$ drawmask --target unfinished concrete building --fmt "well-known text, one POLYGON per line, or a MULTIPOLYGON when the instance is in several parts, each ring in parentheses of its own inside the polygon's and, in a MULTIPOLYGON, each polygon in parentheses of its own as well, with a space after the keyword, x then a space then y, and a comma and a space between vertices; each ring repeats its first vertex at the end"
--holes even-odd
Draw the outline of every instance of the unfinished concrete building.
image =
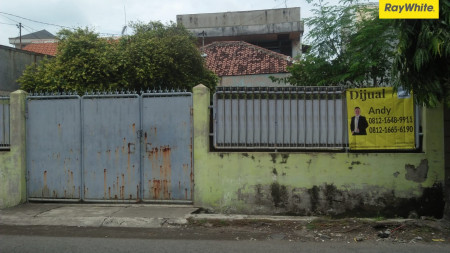
POLYGON ((177 23, 181 24, 199 38, 199 45, 206 45, 216 41, 244 41, 285 55, 293 57, 301 53, 301 40, 304 30, 303 23, 300 19, 300 6, 293 8, 289 8, 262 10, 215 13, 177 15, 177 23))

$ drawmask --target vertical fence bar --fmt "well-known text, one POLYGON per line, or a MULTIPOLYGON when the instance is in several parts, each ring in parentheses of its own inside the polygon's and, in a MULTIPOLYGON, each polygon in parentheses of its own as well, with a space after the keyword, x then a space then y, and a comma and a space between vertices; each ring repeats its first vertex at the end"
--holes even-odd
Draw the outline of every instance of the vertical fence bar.
POLYGON ((9 149, 10 145, 10 112, 9 97, 0 97, 0 127, 0 150, 5 149, 9 149))
POLYGON ((266 89, 266 98, 267 102, 266 106, 267 124, 267 141, 266 146, 270 146, 270 107, 269 109, 270 101, 270 96, 269 89, 266 89))
POLYGON ((327 90, 325 90, 325 94, 326 110, 326 130, 325 128, 326 133, 325 146, 328 147, 328 143, 329 135, 328 130, 329 132, 329 112, 328 114, 329 108, 329 99, 328 94, 329 96, 329 91, 327 90))
POLYGON ((275 124, 274 128, 275 128, 274 134, 274 138, 275 152, 278 145, 277 146, 278 139, 277 137, 278 133, 278 123, 279 125, 278 118, 278 105, 277 107, 278 101, 278 90, 279 89, 275 88, 274 101, 274 112, 275 124))
POLYGON ((306 107, 307 103, 307 96, 306 89, 303 89, 303 97, 304 105, 303 110, 304 108, 303 119, 303 130, 304 136, 303 143, 303 147, 306 147, 307 139, 306 140, 307 136, 306 130, 307 132, 306 119, 306 115, 307 111, 306 107))
POLYGON ((241 128, 241 119, 240 102, 240 90, 239 88, 236 90, 237 94, 237 130, 238 128, 237 137, 237 141, 236 146, 240 146, 240 142, 241 128))
POLYGON ((289 88, 289 147, 292 147, 292 90, 293 89, 289 88))
POLYGON ((254 98, 255 94, 255 90, 253 87, 252 92, 252 120, 253 124, 252 125, 254 129, 253 129, 252 133, 252 137, 253 141, 252 142, 252 146, 255 146, 255 129, 254 131, 255 127, 255 100, 254 98))
POLYGON ((259 137, 259 147, 261 147, 262 139, 262 90, 260 87, 259 92, 259 120, 260 118, 259 126, 260 130, 259 131, 260 136, 259 137))
POLYGON ((333 131, 334 143, 333 141, 334 146, 337 146, 337 135, 336 131, 337 127, 336 129, 337 124, 336 109, 336 92, 333 92, 333 112, 334 118, 333 131))
POLYGON ((249 146, 248 145, 248 96, 247 89, 245 89, 243 96, 245 100, 244 99, 245 103, 245 147, 249 146))
POLYGON ((322 102, 321 92, 321 88, 319 88, 317 89, 318 93, 317 95, 318 97, 318 112, 319 110, 318 117, 318 139, 317 146, 320 146, 321 144, 321 130, 322 122, 321 118, 322 110, 321 102, 322 102))
POLYGON ((223 108, 223 115, 222 113, 223 119, 223 142, 222 146, 226 146, 227 142, 226 135, 226 94, 224 90, 222 90, 222 94, 223 108))
POLYGON ((231 88, 230 91, 230 126, 231 124, 230 131, 231 131, 230 138, 230 147, 233 147, 233 119, 234 121, 233 116, 233 93, 231 88))

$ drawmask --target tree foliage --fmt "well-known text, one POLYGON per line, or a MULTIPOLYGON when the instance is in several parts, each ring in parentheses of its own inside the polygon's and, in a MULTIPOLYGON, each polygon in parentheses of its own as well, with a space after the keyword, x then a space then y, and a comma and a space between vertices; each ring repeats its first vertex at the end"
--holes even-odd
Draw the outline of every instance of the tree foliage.
POLYGON ((440 19, 398 20, 394 23, 399 30, 398 47, 394 63, 394 68, 393 72, 396 76, 395 87, 401 86, 409 90, 413 90, 418 101, 432 107, 439 103, 443 102, 450 106, 450 1, 444 0, 440 2, 440 19))
POLYGON ((399 87, 414 92, 418 103, 423 103, 428 106, 434 106, 444 101, 450 107, 450 4, 449 0, 440 1, 439 7, 440 19, 410 19, 388 20, 378 18, 378 7, 364 4, 357 0, 342 0, 338 6, 332 6, 322 1, 314 2, 314 17, 306 20, 306 24, 311 31, 306 39, 311 45, 311 50, 299 58, 296 63, 288 68, 292 76, 284 79, 273 79, 279 82, 286 82, 296 85, 340 85, 350 87, 366 87, 384 85, 399 87))
POLYGON ((292 76, 284 80, 292 84, 309 86, 324 85, 340 85, 353 87, 374 86, 388 83, 395 43, 395 34, 393 30, 391 21, 378 19, 378 6, 360 4, 356 1, 347 0, 336 6, 332 6, 322 1, 315 1, 313 10, 314 16, 306 20, 306 24, 311 31, 306 38, 306 43, 311 45, 311 50, 299 58, 296 63, 289 67, 292 76))
POLYGON ((18 81, 23 89, 31 91, 37 90, 58 91, 75 91, 79 92, 105 90, 128 90, 165 89, 183 88, 190 90, 193 86, 202 83, 213 90, 217 82, 215 74, 206 68, 202 57, 195 44, 196 40, 187 30, 173 23, 166 25, 159 22, 152 22, 147 24, 141 23, 131 24, 135 34, 117 39, 110 39, 100 38, 98 34, 89 29, 61 30, 58 34, 59 41, 57 56, 47 59, 27 68, 22 76, 18 81))

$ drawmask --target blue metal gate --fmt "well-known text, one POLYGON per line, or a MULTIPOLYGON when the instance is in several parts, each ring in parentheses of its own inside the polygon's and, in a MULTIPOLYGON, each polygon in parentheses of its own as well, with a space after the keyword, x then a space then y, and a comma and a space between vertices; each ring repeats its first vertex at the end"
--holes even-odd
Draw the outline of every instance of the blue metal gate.
POLYGON ((122 202, 159 201, 192 202, 193 190, 192 133, 192 93, 178 93, 146 93, 141 96, 134 94, 106 94, 86 95, 82 97, 71 95, 45 96, 29 96, 27 102, 27 129, 28 199, 34 201, 95 201, 122 202))
POLYGON ((76 96, 37 97, 28 97, 27 109, 29 116, 27 120, 27 157, 28 179, 28 198, 37 200, 44 199, 65 199, 80 200, 81 196, 81 132, 80 97, 76 96))
POLYGON ((139 100, 139 95, 105 95, 103 96, 93 95, 91 96, 83 96, 82 110, 83 116, 83 172, 84 184, 83 188, 84 200, 120 200, 139 201, 140 184, 139 157, 139 139, 136 131, 140 129, 139 100))
POLYGON ((191 114, 192 108, 192 99, 190 93, 180 93, 176 94, 176 99, 173 98, 174 94, 169 93, 165 94, 154 93, 142 95, 142 122, 144 138, 144 150, 142 159, 143 177, 143 199, 147 201, 158 200, 192 200, 193 176, 192 147, 192 136, 191 132, 192 120, 191 114))

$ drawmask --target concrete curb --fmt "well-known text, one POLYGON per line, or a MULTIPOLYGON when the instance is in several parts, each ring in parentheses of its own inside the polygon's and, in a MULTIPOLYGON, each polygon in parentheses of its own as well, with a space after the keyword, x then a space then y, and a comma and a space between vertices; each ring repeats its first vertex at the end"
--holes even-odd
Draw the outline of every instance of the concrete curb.
POLYGON ((212 214, 192 214, 187 217, 192 219, 199 220, 229 220, 227 221, 236 220, 259 220, 282 221, 291 221, 306 222, 310 222, 314 220, 319 219, 319 217, 311 216, 280 216, 258 215, 242 215, 212 214))

